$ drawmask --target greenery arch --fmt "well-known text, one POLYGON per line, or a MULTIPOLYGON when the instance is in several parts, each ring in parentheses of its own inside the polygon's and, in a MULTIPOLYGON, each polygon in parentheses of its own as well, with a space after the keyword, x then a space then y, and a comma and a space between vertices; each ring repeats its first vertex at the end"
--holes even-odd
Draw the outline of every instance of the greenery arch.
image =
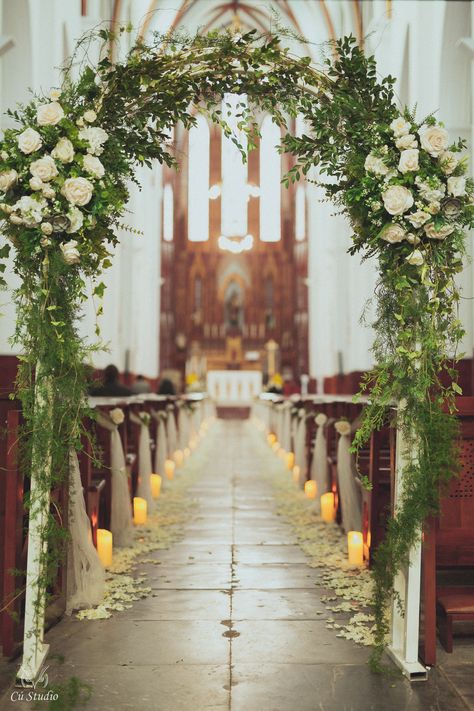
MULTIPOLYGON (((104 286, 98 277, 110 264, 108 246, 118 242, 114 230, 120 223, 128 197, 127 180, 134 180, 135 166, 157 160, 171 166, 176 162, 167 145, 167 131, 180 121, 188 128, 195 122, 189 107, 199 108, 231 135, 219 105, 224 93, 246 93, 249 106, 242 106, 241 126, 251 141, 259 131, 251 116, 254 106, 266 111, 284 128, 287 116, 303 115, 309 128, 303 137, 284 135, 281 150, 293 153, 296 162, 284 182, 296 181, 314 166, 329 178, 325 192, 348 217, 354 233, 350 253, 377 257, 379 266, 374 352, 377 364, 361 386, 372 395, 354 444, 355 450, 390 417, 392 403, 404 401, 396 416, 412 452, 403 473, 403 493, 386 538, 378 550, 374 571, 374 603, 376 618, 376 644, 372 657, 373 668, 379 668, 388 628, 386 609, 393 593, 394 576, 405 562, 426 518, 439 510, 439 489, 456 471, 456 422, 453 416, 455 394, 460 392, 452 363, 463 331, 456 313, 459 297, 454 275, 462 268, 465 229, 473 226, 473 181, 464 177, 467 162, 456 155, 466 147, 461 141, 450 145, 445 129, 431 115, 420 120, 395 104, 392 76, 378 80, 374 59, 365 56, 351 36, 333 43, 333 58, 319 71, 305 58, 296 58, 280 46, 279 38, 226 32, 188 38, 155 36, 149 45, 138 40, 123 62, 112 64, 106 53, 96 66, 87 66, 75 83, 66 69, 63 87, 9 112, 19 127, 6 130, 0 148, 3 231, 8 240, 0 252, 5 258, 14 244, 14 270, 21 282, 14 295, 17 307, 17 328, 12 341, 22 349, 16 392, 24 407, 24 463, 36 476, 29 500, 30 518, 39 517, 43 546, 36 612, 40 613, 42 595, 53 574, 67 534, 51 515, 42 517, 51 489, 67 477, 69 449, 81 447, 82 421, 88 410, 85 395, 85 363, 91 350, 78 335, 76 324, 86 293, 86 279, 95 280, 94 295, 102 297, 104 286)), ((94 36, 106 46, 117 37, 102 29, 94 36)), ((91 42, 89 35, 78 46, 91 42)))

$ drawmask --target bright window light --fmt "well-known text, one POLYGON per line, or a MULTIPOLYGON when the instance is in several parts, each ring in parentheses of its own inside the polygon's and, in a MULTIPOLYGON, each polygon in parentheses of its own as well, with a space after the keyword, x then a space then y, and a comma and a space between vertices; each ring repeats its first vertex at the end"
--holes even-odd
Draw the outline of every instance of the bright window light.
MULTIPOLYGON (((247 181, 247 163, 243 162, 241 153, 230 137, 226 137, 222 132, 222 183, 221 206, 221 227, 222 235, 230 237, 244 237, 247 233, 248 228, 247 209, 248 194, 247 181)), ((245 134, 238 128, 238 124, 241 119, 240 115, 247 105, 246 95, 225 94, 222 103, 222 117, 232 130, 233 135, 245 151, 247 150, 247 140, 245 134)))
POLYGON ((295 206, 295 235, 296 241, 303 241, 306 236, 306 215, 305 192, 304 186, 300 184, 296 187, 295 206))
POLYGON ((191 128, 189 132, 188 173, 188 239, 192 242, 200 242, 207 241, 209 236, 209 192, 210 158, 210 138, 209 125, 203 116, 197 115, 197 125, 191 128))
POLYGON ((266 116, 263 122, 261 130, 260 153, 260 240, 264 242, 276 242, 280 240, 281 232, 281 159, 276 147, 280 144, 280 128, 272 122, 271 116, 266 116))
POLYGON ((170 243, 173 239, 174 208, 173 199, 173 189, 170 183, 165 183, 163 190, 163 240, 170 243))

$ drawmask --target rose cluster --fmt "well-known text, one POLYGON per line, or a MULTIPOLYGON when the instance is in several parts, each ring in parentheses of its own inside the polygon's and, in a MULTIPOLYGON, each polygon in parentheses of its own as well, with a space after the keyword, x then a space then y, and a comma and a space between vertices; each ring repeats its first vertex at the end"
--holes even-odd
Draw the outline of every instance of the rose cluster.
POLYGON ((372 150, 365 160, 366 182, 366 194, 370 210, 369 220, 377 238, 392 244, 408 243, 411 247, 406 251, 405 258, 410 265, 423 266, 427 257, 427 247, 432 240, 443 240, 462 230, 465 208, 472 203, 474 188, 473 182, 465 177, 466 163, 456 155, 461 149, 460 145, 449 145, 448 133, 444 127, 430 117, 423 126, 417 126, 409 116, 400 115, 391 122, 389 134, 382 137, 385 142, 372 150))
POLYGON ((96 214, 101 195, 106 187, 104 180, 106 172, 100 157, 109 136, 101 127, 95 125, 97 117, 95 109, 74 109, 64 100, 59 90, 53 90, 48 100, 40 100, 30 105, 23 117, 23 125, 19 130, 7 129, 0 150, 0 200, 0 213, 4 219, 4 233, 18 246, 24 237, 34 245, 33 253, 55 248, 59 249, 65 262, 70 265, 80 263, 85 232, 97 224, 96 214))

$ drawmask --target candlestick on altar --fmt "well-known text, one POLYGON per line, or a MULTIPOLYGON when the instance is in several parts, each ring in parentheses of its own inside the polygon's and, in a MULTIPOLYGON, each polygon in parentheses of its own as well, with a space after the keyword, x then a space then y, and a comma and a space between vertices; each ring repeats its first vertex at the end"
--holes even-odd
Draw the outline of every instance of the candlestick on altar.
POLYGON ((304 488, 304 492, 307 498, 310 499, 315 499, 317 494, 317 486, 316 481, 312 480, 310 480, 305 482, 304 488))
POLYGON ((113 537, 111 532, 105 529, 100 529, 100 527, 97 531, 97 552, 103 566, 108 568, 112 563, 112 559, 113 537))
POLYGON ((160 475, 152 473, 150 476, 150 480, 152 493, 153 498, 156 499, 160 497, 162 479, 160 475))
POLYGON ((165 474, 168 480, 172 480, 174 476, 175 468, 175 463, 172 459, 167 459, 165 462, 165 474))
POLYGON ((347 535, 348 541, 348 558, 349 564, 356 566, 363 566, 363 537, 361 532, 355 531, 349 531, 347 535))
POLYGON ((328 523, 334 521, 336 517, 335 502, 334 492, 329 492, 322 495, 320 499, 321 505, 321 514, 323 521, 328 523))
POLYGON ((134 525, 142 525, 146 523, 147 517, 147 501, 140 497, 134 497, 133 501, 134 521, 134 525))

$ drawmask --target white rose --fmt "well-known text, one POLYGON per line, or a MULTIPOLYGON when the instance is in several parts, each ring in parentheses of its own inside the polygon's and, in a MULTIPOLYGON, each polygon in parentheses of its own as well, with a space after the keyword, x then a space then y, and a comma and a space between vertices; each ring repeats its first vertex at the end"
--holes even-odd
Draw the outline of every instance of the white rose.
POLYGON ((70 242, 60 244, 60 248, 62 252, 64 261, 69 265, 76 264, 80 262, 80 254, 77 248, 77 241, 73 240, 68 241, 70 242))
POLYGON ((315 423, 318 427, 323 426, 325 425, 328 419, 327 415, 323 413, 318 413, 318 414, 315 418, 315 423))
POLYGON ((93 191, 93 185, 88 179, 81 177, 77 177, 75 178, 69 178, 65 181, 61 191, 65 198, 72 204, 82 206, 87 204, 91 200, 93 191))
POLYGON ((85 121, 89 123, 93 123, 97 118, 97 113, 93 110, 89 110, 84 113, 83 117, 85 121))
POLYGON ((64 111, 60 104, 56 101, 54 101, 49 103, 40 105, 37 110, 37 121, 40 126, 55 125, 64 117, 64 111))
POLYGON ((45 185, 42 189, 42 193, 45 198, 50 199, 54 199, 54 198, 56 194, 55 190, 49 185, 45 185))
POLYGON ((412 207, 414 202, 412 194, 407 188, 399 185, 394 185, 388 187, 382 194, 384 205, 387 212, 392 215, 400 215, 412 207))
POLYGON ((4 193, 12 187, 16 182, 18 178, 18 174, 16 170, 11 169, 0 172, 0 192, 4 193))
POLYGON ((411 244, 416 245, 420 243, 420 238, 416 236, 416 235, 412 233, 408 233, 406 237, 407 241, 411 244))
POLYGON ((446 188, 443 184, 439 183, 435 187, 431 187, 428 183, 424 183, 418 176, 415 178, 415 182, 422 197, 429 202, 434 202, 438 201, 442 199, 445 193, 446 188))
POLYGON ((400 242, 404 240, 406 236, 405 230, 399 225, 395 223, 391 223, 383 228, 379 235, 380 238, 392 244, 400 242))
POLYGON ((45 235, 49 235, 52 234, 53 229, 51 223, 47 222, 43 222, 41 226, 41 230, 45 235))
POLYGON ((114 424, 119 425, 123 423, 125 419, 124 411, 120 408, 115 408, 109 411, 109 415, 112 420, 114 424))
POLYGON ((29 181, 30 188, 34 191, 38 191, 43 189, 44 185, 40 178, 36 177, 32 177, 29 181))
POLYGON ((441 240, 444 239, 454 231, 455 227, 449 224, 445 224, 437 227, 434 223, 431 222, 424 227, 425 232, 428 237, 432 239, 437 239, 441 240))
POLYGON ((426 211, 432 215, 436 214, 440 211, 441 205, 442 204, 438 201, 432 201, 424 208, 426 211))
POLYGON ((11 214, 10 219, 10 221, 14 224, 23 224, 23 220, 19 215, 15 214, 11 214))
POLYGON ((454 171, 458 164, 458 160, 454 153, 449 151, 445 151, 440 154, 439 158, 439 162, 442 170, 444 174, 449 175, 454 171))
POLYGON ((18 135, 17 140, 18 145, 21 152, 25 154, 29 154, 34 152, 38 150, 42 145, 42 140, 40 134, 35 130, 31 128, 26 128, 22 133, 18 135))
POLYGON ((61 91, 58 89, 52 89, 50 92, 50 99, 54 102, 58 101, 61 95, 61 91))
POLYGON ((409 172, 413 172, 419 170, 419 153, 418 149, 406 149, 401 152, 400 157, 398 168, 400 172, 405 173, 409 172))
POLYGON ((430 214, 421 210, 419 210, 406 216, 407 221, 415 228, 419 228, 423 226, 430 218, 430 214))
POLYGON ((89 143, 89 151, 93 154, 100 155, 103 151, 103 144, 108 140, 108 135, 106 131, 99 127, 94 127, 90 126, 80 130, 79 134, 79 138, 89 143))
POLYGON ((429 126, 422 131, 420 131, 421 147, 429 153, 433 157, 437 157, 446 150, 448 143, 448 132, 443 128, 439 126, 429 126))
POLYGON ((104 167, 99 158, 89 154, 84 155, 83 168, 90 174, 97 178, 102 178, 105 173, 104 167))
POLYGON ((396 137, 404 136, 410 133, 411 127, 409 123, 405 121, 405 120, 401 115, 391 122, 390 127, 396 137))
POLYGON ((65 137, 61 137, 58 141, 55 147, 51 153, 52 157, 58 160, 63 163, 68 163, 72 162, 75 154, 73 145, 71 141, 65 137))
POLYGON ((83 214, 79 208, 72 206, 67 214, 70 221, 70 225, 68 229, 67 228, 67 233, 74 233, 78 231, 82 227, 84 220, 83 214))
POLYGON ((48 182, 58 175, 58 171, 55 163, 51 156, 47 155, 31 163, 30 167, 30 171, 33 177, 37 178, 43 182, 48 182))
POLYGON ((408 134, 399 137, 395 142, 396 147, 402 150, 413 148, 417 148, 418 144, 417 140, 414 134, 408 134))
POLYGON ((447 183, 448 194, 449 194, 455 197, 461 197, 465 195, 466 191, 466 179, 462 175, 457 177, 452 177, 448 178, 447 183))
POLYGON ((420 250, 414 250, 411 254, 406 257, 406 261, 410 264, 416 266, 421 266, 424 262, 424 258, 420 250))
POLYGON ((345 436, 350 435, 351 431, 351 423, 345 420, 341 420, 341 421, 335 423, 334 427, 339 434, 345 436))
POLYGON ((386 175, 388 172, 388 167, 386 166, 381 158, 377 157, 371 153, 367 155, 365 161, 364 166, 367 172, 370 172, 377 175, 386 175))
POLYGON ((9 155, 7 151, 1 151, 0 156, 3 161, 7 161, 9 157, 9 155))

